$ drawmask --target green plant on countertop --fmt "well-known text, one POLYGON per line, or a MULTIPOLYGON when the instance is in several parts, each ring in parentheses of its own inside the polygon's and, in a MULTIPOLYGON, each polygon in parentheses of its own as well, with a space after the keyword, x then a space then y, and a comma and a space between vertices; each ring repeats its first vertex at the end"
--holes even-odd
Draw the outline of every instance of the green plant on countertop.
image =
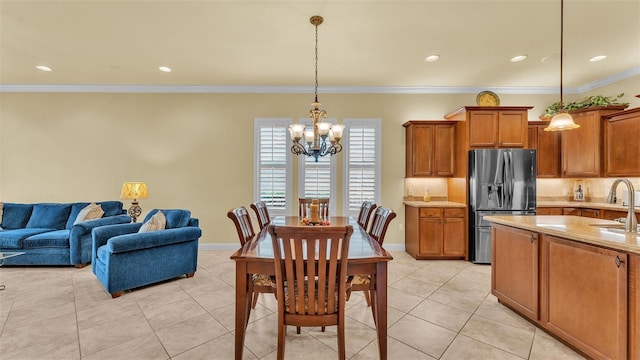
MULTIPOLYGON (((625 95, 622 93, 615 97, 611 96, 594 95, 587 97, 580 101, 576 101, 566 104, 565 109, 566 111, 570 111, 592 107, 604 107, 614 105, 629 105, 629 103, 619 103, 618 99, 625 95)), ((560 102, 556 102, 545 109, 545 113, 540 117, 544 119, 549 119, 561 110, 562 110, 562 106, 560 102)))

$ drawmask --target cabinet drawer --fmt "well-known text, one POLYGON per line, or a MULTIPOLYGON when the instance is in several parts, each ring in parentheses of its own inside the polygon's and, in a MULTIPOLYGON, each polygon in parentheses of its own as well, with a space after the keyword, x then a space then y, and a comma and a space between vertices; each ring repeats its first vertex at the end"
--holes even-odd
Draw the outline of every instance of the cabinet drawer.
POLYGON ((422 218, 427 217, 441 217, 442 215, 442 208, 420 208, 419 216, 422 218))
POLYGON ((444 217, 447 218, 463 218, 465 215, 465 209, 461 208, 445 208, 444 211, 444 217))

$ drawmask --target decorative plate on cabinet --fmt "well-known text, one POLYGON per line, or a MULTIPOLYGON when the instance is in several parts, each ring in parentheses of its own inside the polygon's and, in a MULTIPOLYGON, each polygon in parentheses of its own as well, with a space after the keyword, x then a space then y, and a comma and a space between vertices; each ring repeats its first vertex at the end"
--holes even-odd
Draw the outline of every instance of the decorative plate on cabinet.
POLYGON ((498 96, 498 95, 491 91, 483 91, 478 94, 476 98, 476 102, 478 106, 499 106, 500 104, 500 100, 498 96))

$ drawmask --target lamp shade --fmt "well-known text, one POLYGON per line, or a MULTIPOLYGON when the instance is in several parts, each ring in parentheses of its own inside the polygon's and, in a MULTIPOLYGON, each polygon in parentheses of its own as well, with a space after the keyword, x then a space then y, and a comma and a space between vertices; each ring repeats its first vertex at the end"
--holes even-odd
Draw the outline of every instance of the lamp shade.
POLYGON ((569 113, 564 112, 560 112, 553 116, 550 122, 548 127, 544 128, 545 131, 562 131, 567 130, 576 129, 580 127, 580 125, 574 123, 573 119, 569 113))
POLYGON ((122 188, 120 198, 123 199, 144 199, 148 198, 147 185, 143 182, 124 182, 122 188))

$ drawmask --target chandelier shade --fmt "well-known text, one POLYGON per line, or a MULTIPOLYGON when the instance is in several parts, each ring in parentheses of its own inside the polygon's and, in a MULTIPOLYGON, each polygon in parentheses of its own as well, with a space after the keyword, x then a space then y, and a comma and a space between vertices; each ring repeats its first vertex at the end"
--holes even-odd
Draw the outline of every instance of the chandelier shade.
POLYGON ((574 123, 572 116, 564 109, 563 94, 563 66, 564 38, 564 0, 561 0, 560 13, 560 60, 560 105, 561 109, 557 114, 553 116, 548 126, 543 131, 563 131, 580 128, 580 125, 574 123))
POLYGON ((344 125, 326 122, 326 110, 320 110, 321 103, 318 100, 318 26, 324 22, 322 16, 312 16, 310 19, 311 24, 315 26, 315 87, 314 91, 315 97, 309 114, 312 124, 310 129, 306 129, 303 124, 290 124, 289 131, 293 144, 290 151, 294 154, 313 157, 317 163, 319 158, 328 155, 334 155, 338 153, 342 150, 341 140, 343 135, 344 125))

